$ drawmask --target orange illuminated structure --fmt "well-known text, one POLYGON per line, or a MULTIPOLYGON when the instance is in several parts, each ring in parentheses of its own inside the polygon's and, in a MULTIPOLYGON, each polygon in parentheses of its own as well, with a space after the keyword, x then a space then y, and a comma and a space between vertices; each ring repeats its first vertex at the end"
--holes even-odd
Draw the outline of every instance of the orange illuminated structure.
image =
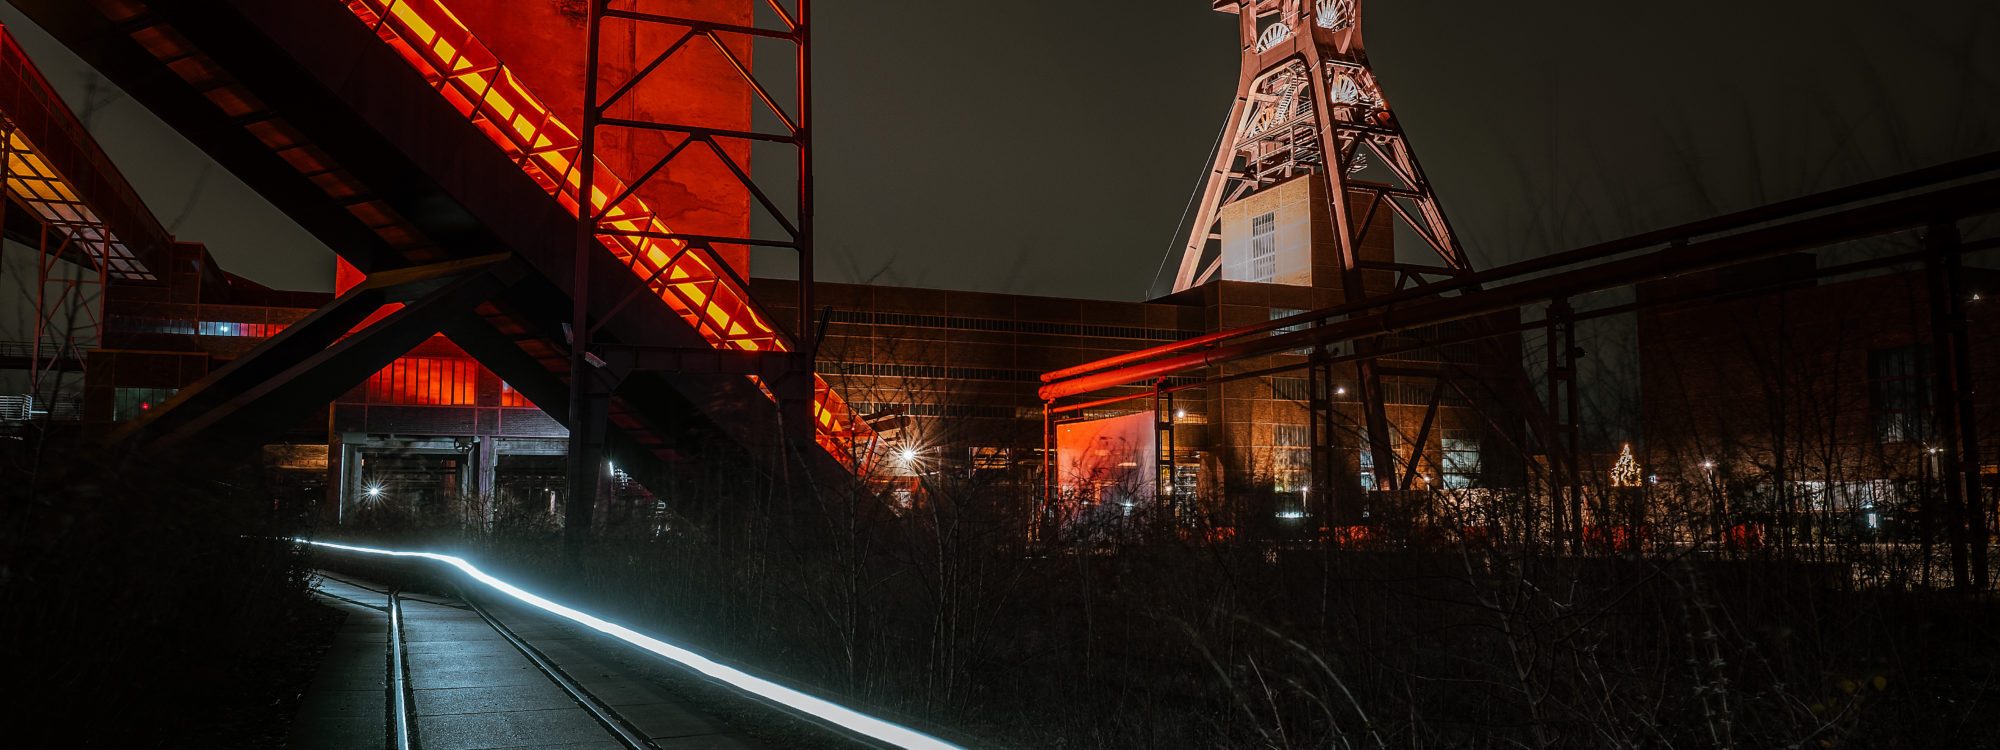
MULTIPOLYGON (((348 0, 347 7, 427 79, 432 87, 504 152, 552 198, 573 214, 579 212, 584 175, 579 167, 581 142, 576 133, 558 118, 439 0, 348 0)), ((591 161, 589 207, 598 220, 596 239, 715 349, 755 352, 790 351, 792 346, 757 307, 742 282, 710 248, 676 235, 632 188, 594 157, 591 161)), ((824 380, 814 376, 813 414, 816 441, 840 462, 855 467, 854 459, 873 451, 868 430, 824 380)))

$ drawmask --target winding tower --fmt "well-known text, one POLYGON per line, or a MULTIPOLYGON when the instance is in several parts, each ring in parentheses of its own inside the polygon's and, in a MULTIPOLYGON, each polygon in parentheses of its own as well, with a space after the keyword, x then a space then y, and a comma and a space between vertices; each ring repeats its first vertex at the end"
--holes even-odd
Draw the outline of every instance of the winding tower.
MULTIPOLYGON (((1215 0, 1213 9, 1237 16, 1242 59, 1236 95, 1196 205, 1195 219, 1180 254, 1173 290, 1176 294, 1219 280, 1301 283, 1329 291, 1335 305, 1355 307, 1393 295, 1404 299, 1429 285, 1470 274, 1470 263, 1373 72, 1363 44, 1361 0, 1215 0), (1287 259, 1283 245, 1288 219, 1281 207, 1274 228, 1269 207, 1304 201, 1310 215, 1310 260, 1287 259)), ((1312 352, 1312 485, 1331 487, 1348 459, 1334 448, 1336 433, 1360 434, 1362 485, 1375 490, 1421 490, 1418 466, 1441 400, 1465 403, 1479 398, 1468 383, 1454 382, 1451 364, 1420 372, 1368 354, 1391 343, 1380 337, 1355 342, 1350 353, 1321 348, 1312 352), (1417 430, 1401 428, 1385 414, 1385 403, 1428 405, 1417 430), (1357 425, 1342 425, 1332 404, 1337 400, 1358 405, 1357 425), (1385 398, 1385 377, 1400 394, 1413 385, 1428 398, 1385 398), (1352 361, 1353 374, 1334 374, 1332 361, 1352 361), (1354 393, 1334 384, 1351 380, 1354 393)))

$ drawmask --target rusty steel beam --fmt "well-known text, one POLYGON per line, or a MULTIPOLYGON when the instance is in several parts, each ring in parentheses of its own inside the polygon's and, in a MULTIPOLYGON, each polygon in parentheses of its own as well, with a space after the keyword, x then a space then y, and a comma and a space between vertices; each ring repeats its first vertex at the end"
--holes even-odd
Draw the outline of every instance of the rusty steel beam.
POLYGON ((180 392, 161 407, 109 434, 102 443, 107 447, 123 445, 158 452, 203 441, 231 438, 260 438, 288 426, 355 387, 396 359, 523 277, 526 268, 505 254, 464 261, 448 261, 431 266, 376 273, 362 284, 180 392), (396 303, 404 306, 362 329, 354 329, 372 314, 396 303))

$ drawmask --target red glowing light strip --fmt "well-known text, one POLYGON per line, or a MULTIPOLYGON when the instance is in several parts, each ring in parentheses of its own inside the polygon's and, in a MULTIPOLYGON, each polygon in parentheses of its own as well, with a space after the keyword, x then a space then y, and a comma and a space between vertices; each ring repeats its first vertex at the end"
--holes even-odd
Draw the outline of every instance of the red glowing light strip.
MULTIPOLYGON (((577 213, 582 178, 575 161, 581 142, 440 0, 346 0, 347 8, 426 77, 430 84, 568 211, 577 213)), ((749 351, 787 351, 790 347, 707 248, 686 248, 686 242, 634 235, 666 235, 672 233, 635 192, 607 208, 610 196, 626 194, 626 184, 594 158, 590 208, 615 234, 599 233, 596 238, 635 274, 649 280, 653 291, 715 348, 749 351)), ((826 382, 815 375, 813 412, 817 442, 838 460, 854 469, 852 449, 866 428, 826 382)))

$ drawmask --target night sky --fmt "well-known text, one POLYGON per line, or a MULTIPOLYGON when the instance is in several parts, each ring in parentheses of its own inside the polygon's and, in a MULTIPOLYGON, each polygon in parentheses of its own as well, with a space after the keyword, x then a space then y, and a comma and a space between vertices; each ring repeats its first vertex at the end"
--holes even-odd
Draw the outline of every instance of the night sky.
MULTIPOLYGON (((1387 94, 1476 264, 1489 265, 2000 147, 2000 4, 1989 2, 1742 1, 1513 3, 1371 0, 1363 8, 1368 50, 1387 94)), ((1157 274, 1230 102, 1237 66, 1233 20, 1200 0, 822 1, 815 5, 821 279, 1117 299, 1141 299, 1171 280, 1157 274)), ((184 240, 205 242, 229 269, 277 288, 328 289, 333 261, 327 250, 131 101, 100 80, 7 5, 0 14, 157 213, 184 240)))

